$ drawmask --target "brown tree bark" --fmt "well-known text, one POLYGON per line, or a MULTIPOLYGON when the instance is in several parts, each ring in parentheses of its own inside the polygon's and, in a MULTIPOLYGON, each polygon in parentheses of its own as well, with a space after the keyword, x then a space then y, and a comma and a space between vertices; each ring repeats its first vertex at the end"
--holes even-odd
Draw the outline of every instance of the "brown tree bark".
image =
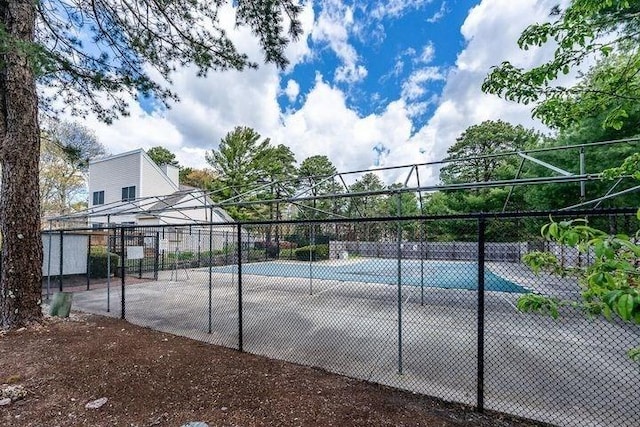
POLYGON ((0 189, 0 231, 2 239, 0 285, 0 328, 15 328, 41 319, 42 245, 40 234, 38 171, 39 148, 38 101, 33 67, 29 52, 29 46, 34 40, 36 5, 35 0, 0 0, 0 21, 4 26, 9 39, 4 41, 9 47, 0 56, 0 161, 2 168, 2 181, 0 189))

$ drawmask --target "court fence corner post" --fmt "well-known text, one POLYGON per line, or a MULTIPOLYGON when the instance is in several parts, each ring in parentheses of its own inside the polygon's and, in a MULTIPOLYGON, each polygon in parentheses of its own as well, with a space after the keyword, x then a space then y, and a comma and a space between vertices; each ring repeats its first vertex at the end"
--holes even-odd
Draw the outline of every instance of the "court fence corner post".
POLYGON ((477 278, 478 286, 477 299, 478 297, 477 318, 477 394, 476 411, 481 413, 484 412, 484 333, 485 321, 484 317, 485 311, 485 237, 486 225, 484 216, 478 217, 478 274, 477 278))

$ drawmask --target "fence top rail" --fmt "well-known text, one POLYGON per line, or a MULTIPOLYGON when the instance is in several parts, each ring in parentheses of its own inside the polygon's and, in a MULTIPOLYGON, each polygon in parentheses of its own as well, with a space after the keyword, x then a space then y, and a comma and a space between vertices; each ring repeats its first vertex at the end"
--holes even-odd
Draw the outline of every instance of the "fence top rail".
MULTIPOLYGON (((234 228, 271 225, 295 225, 318 224, 353 223, 366 223, 408 221, 438 221, 453 220, 510 219, 554 217, 558 218, 615 215, 633 215, 638 212, 638 208, 630 207, 626 208, 614 208, 565 210, 529 211, 499 212, 480 212, 464 214, 401 216, 392 216, 361 218, 346 218, 287 220, 273 220, 239 221, 233 224, 234 228)), ((88 227, 50 230, 42 230, 42 234, 58 234, 62 231, 66 233, 81 232, 102 232, 124 228, 125 230, 154 229, 158 230, 170 228, 181 229, 192 227, 196 227, 203 230, 215 227, 222 227, 229 228, 230 222, 216 222, 214 223, 180 224, 146 225, 114 224, 99 228, 88 227)))

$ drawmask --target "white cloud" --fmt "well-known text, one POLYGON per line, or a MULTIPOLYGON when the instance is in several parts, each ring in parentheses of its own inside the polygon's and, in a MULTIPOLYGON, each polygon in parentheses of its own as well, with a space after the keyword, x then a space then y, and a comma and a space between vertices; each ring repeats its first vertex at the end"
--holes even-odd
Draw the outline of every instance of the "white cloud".
POLYGON ((425 20, 429 23, 435 23, 440 21, 449 11, 447 8, 447 4, 446 1, 443 1, 438 11, 437 11, 430 17, 425 20))
POLYGON ((433 81, 444 80, 445 76, 438 67, 426 67, 414 71, 402 85, 402 98, 408 101, 413 101, 421 97, 427 93, 426 84, 433 81))
POLYGON ((130 116, 119 119, 112 125, 108 125, 91 116, 84 119, 83 124, 96 132, 99 141, 108 148, 110 152, 114 154, 139 148, 146 149, 160 145, 172 150, 179 149, 184 142, 181 130, 175 124, 158 114, 147 114, 132 99, 130 116))
POLYGON ((447 148, 455 142, 455 138, 468 126, 490 119, 494 120, 499 119, 529 127, 543 128, 541 124, 531 119, 530 107, 503 100, 493 95, 484 94, 481 90, 481 84, 492 66, 508 60, 520 66, 529 67, 540 63, 551 55, 552 50, 548 47, 526 51, 519 50, 516 41, 523 29, 531 23, 548 19, 548 13, 555 2, 551 0, 526 0, 515 2, 508 0, 484 0, 471 10, 461 29, 468 46, 457 57, 456 67, 448 72, 446 85, 440 98, 440 103, 428 123, 413 136, 411 140, 419 140, 426 144, 428 149, 426 154, 433 160, 444 157, 447 148))
MULTIPOLYGON (((532 22, 546 19, 553 0, 484 0, 471 10, 461 30, 467 43, 453 68, 446 72, 432 65, 433 47, 429 42, 419 51, 407 52, 396 59, 396 69, 401 70, 410 63, 416 67, 404 83, 400 99, 386 101, 377 113, 362 116, 348 107, 345 93, 319 75, 308 92, 300 94, 300 83, 292 79, 283 80, 274 66, 263 66, 257 71, 212 73, 207 79, 197 79, 193 70, 185 70, 176 74, 174 90, 180 94, 182 101, 163 113, 147 114, 135 106, 131 117, 120 120, 111 127, 91 122, 100 139, 114 152, 162 144, 176 153, 180 163, 195 167, 205 167, 204 152, 216 147, 223 136, 237 125, 251 126, 264 136, 291 147, 299 161, 316 154, 328 155, 340 171, 371 168, 379 159, 385 165, 411 164, 442 158, 457 136, 468 126, 489 119, 500 119, 529 126, 539 126, 531 120, 529 107, 507 102, 481 92, 480 86, 490 67, 506 59, 525 67, 536 63, 549 54, 548 48, 524 52, 517 48, 516 40, 522 30, 532 22), (284 88, 286 96, 304 100, 295 112, 281 111, 276 99, 284 88), (438 102, 434 114, 423 127, 416 129, 411 119, 425 113, 428 104, 438 102), (425 83, 446 78, 446 85, 439 97, 428 93, 425 83), (375 150, 376 146, 388 149, 380 159, 375 150)), ((305 34, 335 51, 341 61, 337 68, 342 79, 366 77, 366 71, 348 40, 349 31, 355 25, 353 11, 336 0, 331 0, 315 21, 310 5, 305 10, 305 34)), ((309 38, 303 37, 292 49, 292 63, 300 63, 315 53, 309 50, 309 38)), ((233 35, 240 47, 259 57, 260 51, 249 32, 242 31, 233 35)), ((421 171, 422 180, 430 174, 432 180, 436 179, 436 170, 421 171)), ((388 180, 403 179, 390 172, 383 174, 388 180)))
MULTIPOLYGON (((270 136, 271 131, 279 126, 281 113, 277 100, 280 90, 280 80, 277 69, 272 65, 263 65, 257 70, 214 72, 205 78, 198 78, 194 69, 182 69, 174 75, 172 88, 181 98, 181 102, 172 104, 170 109, 150 114, 143 112, 135 102, 131 103, 132 112, 131 117, 120 119, 110 126, 105 125, 92 118, 91 123, 101 141, 114 153, 160 145, 172 150, 182 164, 194 167, 206 167, 204 152, 218 147, 219 140, 236 126, 251 126, 265 137, 270 136)), ((262 53, 255 38, 248 29, 235 29, 232 9, 228 5, 220 8, 220 20, 227 25, 228 33, 240 51, 247 53, 255 61, 262 62, 262 53)), ((287 56, 291 63, 290 68, 310 57, 309 37, 314 21, 312 4, 307 3, 300 16, 304 32, 301 38, 287 47, 287 56)), ((295 89, 293 81, 287 91, 291 95, 295 89)))
POLYGON ((315 85, 307 97, 304 106, 299 110, 284 117, 282 126, 274 138, 274 142, 286 144, 291 147, 299 161, 313 155, 327 155, 340 171, 369 168, 375 163, 377 156, 374 149, 378 144, 382 144, 393 152, 406 143, 411 134, 412 124, 407 114, 404 102, 400 101, 391 102, 382 113, 360 117, 347 107, 344 93, 323 80, 322 76, 317 76, 315 85))
POLYGON ((417 62, 423 63, 425 64, 429 63, 434 59, 435 55, 435 49, 432 42, 428 42, 423 48, 423 50, 419 58, 417 58, 417 62))
POLYGON ((354 13, 352 7, 345 5, 341 0, 328 0, 323 3, 323 8, 311 33, 311 37, 313 41, 320 44, 326 43, 331 50, 337 55, 342 64, 336 69, 335 76, 336 81, 348 83, 355 83, 365 78, 367 74, 366 68, 361 64, 359 64, 360 58, 356 50, 349 42, 349 34, 354 28, 354 13))
POLYGON ((434 0, 390 0, 386 1, 382 1, 375 4, 370 13, 371 17, 380 20, 389 17, 398 17, 412 9, 416 10, 422 8, 427 4, 431 3, 434 0))
POLYGON ((379 79, 382 83, 392 77, 399 77, 405 70, 406 61, 410 61, 414 65, 422 65, 430 63, 435 58, 435 48, 432 42, 428 41, 424 46, 420 55, 418 57, 416 49, 410 47, 402 51, 395 56, 393 68, 379 79))
POLYGON ((287 96, 290 102, 291 102, 295 101, 300 91, 300 86, 295 80, 291 79, 289 80, 288 80, 287 84, 284 90, 285 95, 287 96))
POLYGON ((365 66, 360 65, 350 64, 345 65, 341 66, 336 69, 334 78, 336 82, 355 83, 362 80, 367 76, 368 72, 365 66))
POLYGON ((304 5, 299 17, 300 22, 303 29, 303 35, 297 40, 291 42, 285 49, 285 54, 290 62, 290 64, 287 71, 291 71, 295 65, 305 61, 313 55, 308 43, 307 39, 314 25, 314 14, 312 2, 308 2, 304 5))

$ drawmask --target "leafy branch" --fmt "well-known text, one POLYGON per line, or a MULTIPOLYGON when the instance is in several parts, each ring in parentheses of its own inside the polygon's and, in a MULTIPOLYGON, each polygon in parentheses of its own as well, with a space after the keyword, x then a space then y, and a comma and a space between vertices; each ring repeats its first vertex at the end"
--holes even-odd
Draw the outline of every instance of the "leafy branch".
MULTIPOLYGON (((587 267, 569 268, 563 267, 555 255, 549 252, 532 252, 523 256, 523 262, 531 268, 536 275, 543 271, 556 275, 563 276, 570 275, 576 277, 581 288, 581 298, 577 301, 534 294, 528 294, 519 298, 517 305, 518 309, 524 312, 538 312, 558 319, 561 308, 568 307, 580 310, 590 317, 601 316, 610 321, 618 318, 627 323, 640 324, 640 246, 629 236, 622 234, 610 235, 589 225, 585 219, 576 219, 557 222, 553 220, 542 228, 541 233, 547 240, 576 249, 583 254, 593 253, 595 258, 587 267)), ((640 362, 640 347, 629 351, 629 356, 640 362)))

